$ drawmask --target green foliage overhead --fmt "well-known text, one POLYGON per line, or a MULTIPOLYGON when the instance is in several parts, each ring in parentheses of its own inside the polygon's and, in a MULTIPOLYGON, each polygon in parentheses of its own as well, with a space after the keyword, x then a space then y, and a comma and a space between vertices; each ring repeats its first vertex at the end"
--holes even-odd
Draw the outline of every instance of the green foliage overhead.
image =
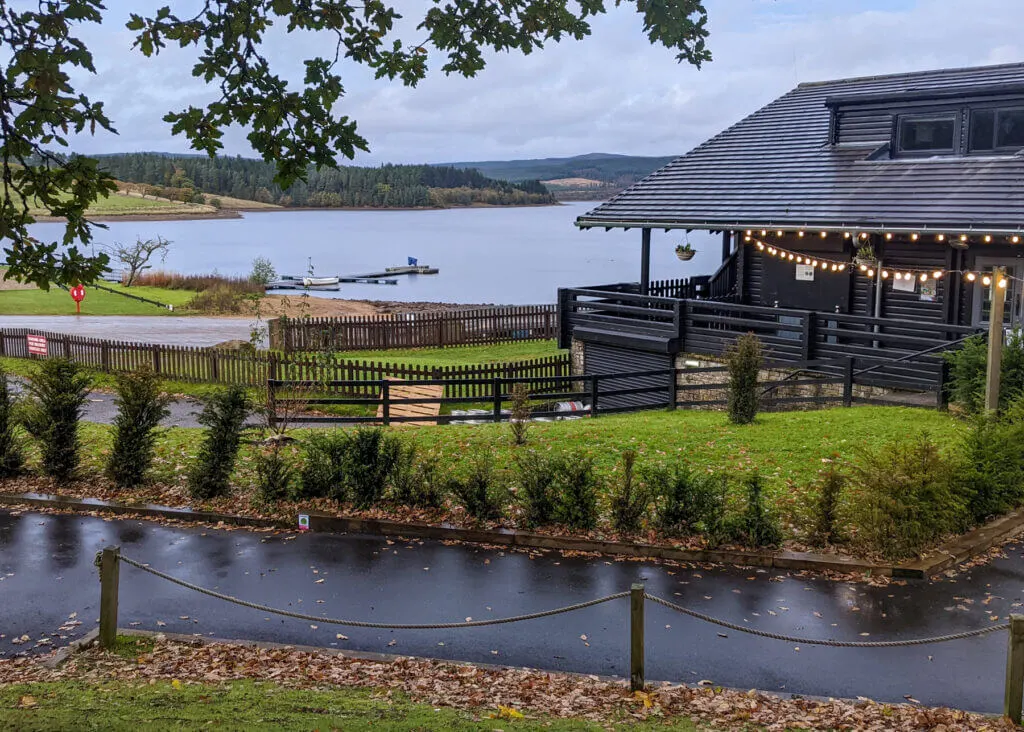
MULTIPOLYGON (((564 38, 581 39, 590 34, 592 18, 606 12, 604 0, 510 0, 500 3, 457 0, 431 5, 417 25, 414 42, 397 36, 398 9, 385 0, 354 3, 349 0, 204 0, 193 15, 180 16, 168 5, 149 15, 132 13, 127 22, 136 49, 149 58, 175 46, 194 58, 192 74, 220 92, 208 105, 167 112, 164 118, 174 134, 185 135, 193 149, 215 156, 222 148, 224 129, 236 123, 246 129, 249 143, 263 159, 276 165, 275 183, 284 189, 307 177, 310 168, 331 167, 369 147, 353 119, 337 111, 345 90, 336 66, 344 59, 371 68, 377 79, 398 80, 411 87, 427 76, 432 49, 443 57, 441 72, 472 77, 485 67, 487 50, 530 52, 564 38), (291 85, 263 53, 263 39, 274 26, 293 34, 325 33, 337 41, 332 56, 305 58, 302 84, 291 85)), ((51 152, 68 146, 70 133, 116 132, 102 105, 76 90, 71 78, 84 72, 96 73, 91 51, 79 35, 83 27, 112 19, 101 0, 63 0, 20 11, 0 4, 0 44, 5 50, 0 79, 0 176, 0 237, 10 240, 5 250, 10 276, 47 287, 50 282, 68 284, 93 281, 107 265, 106 255, 87 256, 77 247, 92 240, 92 226, 84 216, 89 204, 114 191, 113 179, 98 168, 96 159, 51 152), (39 242, 28 235, 29 205, 35 203, 68 221, 61 241, 39 242)), ((676 51, 678 60, 698 66, 710 59, 706 10, 701 0, 634 0, 648 40, 676 51)))

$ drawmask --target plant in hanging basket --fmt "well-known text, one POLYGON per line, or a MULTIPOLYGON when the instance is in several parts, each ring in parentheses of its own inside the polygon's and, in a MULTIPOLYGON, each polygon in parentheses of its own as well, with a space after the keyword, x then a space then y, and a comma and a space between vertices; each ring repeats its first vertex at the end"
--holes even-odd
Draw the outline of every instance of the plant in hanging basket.
POLYGON ((865 244, 858 247, 853 261, 858 265, 868 265, 868 266, 876 264, 877 258, 872 244, 865 244))
POLYGON ((693 258, 697 251, 688 243, 676 245, 675 250, 676 256, 683 261, 687 261, 693 258))

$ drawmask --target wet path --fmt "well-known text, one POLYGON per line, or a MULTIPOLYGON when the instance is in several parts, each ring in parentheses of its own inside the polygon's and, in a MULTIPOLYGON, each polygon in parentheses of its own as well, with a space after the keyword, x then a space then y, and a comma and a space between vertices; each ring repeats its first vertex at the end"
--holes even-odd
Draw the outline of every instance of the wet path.
MULTIPOLYGON (((476 547, 351 535, 300 535, 167 527, 140 521, 0 512, 0 634, 0 654, 7 656, 33 649, 41 637, 60 645, 96 626, 99 592, 92 556, 106 544, 119 544, 125 554, 177 576, 246 599, 318 615, 390 622, 452 622, 540 611, 625 590, 635 581, 645 581, 649 592, 727 620, 782 633, 849 640, 893 640, 936 635, 984 627, 1018 611, 1024 592, 1024 559, 1018 546, 1008 547, 1007 557, 951 580, 876 587, 840 583, 765 570, 691 569, 638 562, 509 553, 476 547), (72 635, 57 630, 73 612, 81 622, 72 635), (31 639, 24 644, 11 643, 25 634, 31 639)), ((722 630, 650 604, 647 613, 647 678, 797 693, 903 701, 907 695, 928 704, 943 704, 992 713, 1001 711, 1006 639, 1003 632, 947 644, 893 649, 841 649, 795 645, 722 630)), ((120 625, 157 630, 614 675, 624 673, 628 646, 628 601, 621 600, 570 614, 516 624, 464 630, 392 631, 348 628, 281 618, 207 598, 125 565, 121 570, 120 625)))
POLYGON ((25 328, 43 331, 65 333, 83 337, 123 341, 188 346, 210 346, 229 340, 250 340, 252 319, 181 316, 70 316, 0 316, 0 328, 25 328))

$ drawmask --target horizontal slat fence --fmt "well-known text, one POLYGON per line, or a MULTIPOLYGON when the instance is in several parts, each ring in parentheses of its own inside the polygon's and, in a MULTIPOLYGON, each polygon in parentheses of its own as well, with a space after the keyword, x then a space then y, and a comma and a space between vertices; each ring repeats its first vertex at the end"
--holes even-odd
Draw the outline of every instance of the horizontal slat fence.
MULTIPOLYGON (((133 370, 141 366, 148 366, 167 379, 191 382, 264 386, 269 378, 321 382, 336 381, 371 381, 385 379, 452 381, 446 392, 453 397, 490 397, 493 393, 492 379, 521 377, 533 380, 570 375, 570 357, 566 354, 512 362, 459 366, 431 366, 351 360, 325 354, 232 350, 112 341, 27 329, 1 329, 0 334, 0 356, 19 358, 35 358, 29 354, 27 340, 28 335, 44 336, 47 340, 48 355, 67 358, 100 371, 114 373, 133 370), (485 380, 482 384, 461 382, 485 380)), ((355 393, 362 394, 379 393, 368 387, 360 387, 355 393)))
POLYGON ((558 311, 556 305, 531 305, 459 310, 452 310, 331 318, 276 318, 269 323, 271 349, 288 352, 305 351, 384 350, 391 349, 490 344, 526 340, 555 339, 558 334, 558 311))

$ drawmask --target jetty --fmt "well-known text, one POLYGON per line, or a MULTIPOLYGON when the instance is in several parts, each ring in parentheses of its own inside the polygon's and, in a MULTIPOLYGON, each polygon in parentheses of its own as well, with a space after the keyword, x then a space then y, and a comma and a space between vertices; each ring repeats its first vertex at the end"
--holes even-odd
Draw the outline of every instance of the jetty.
POLYGON ((359 284, 395 285, 399 282, 395 277, 402 275, 431 275, 439 273, 439 268, 416 264, 388 267, 383 270, 360 274, 320 278, 308 278, 285 275, 274 281, 267 284, 266 290, 299 290, 303 289, 318 290, 338 290, 338 283, 359 284))

